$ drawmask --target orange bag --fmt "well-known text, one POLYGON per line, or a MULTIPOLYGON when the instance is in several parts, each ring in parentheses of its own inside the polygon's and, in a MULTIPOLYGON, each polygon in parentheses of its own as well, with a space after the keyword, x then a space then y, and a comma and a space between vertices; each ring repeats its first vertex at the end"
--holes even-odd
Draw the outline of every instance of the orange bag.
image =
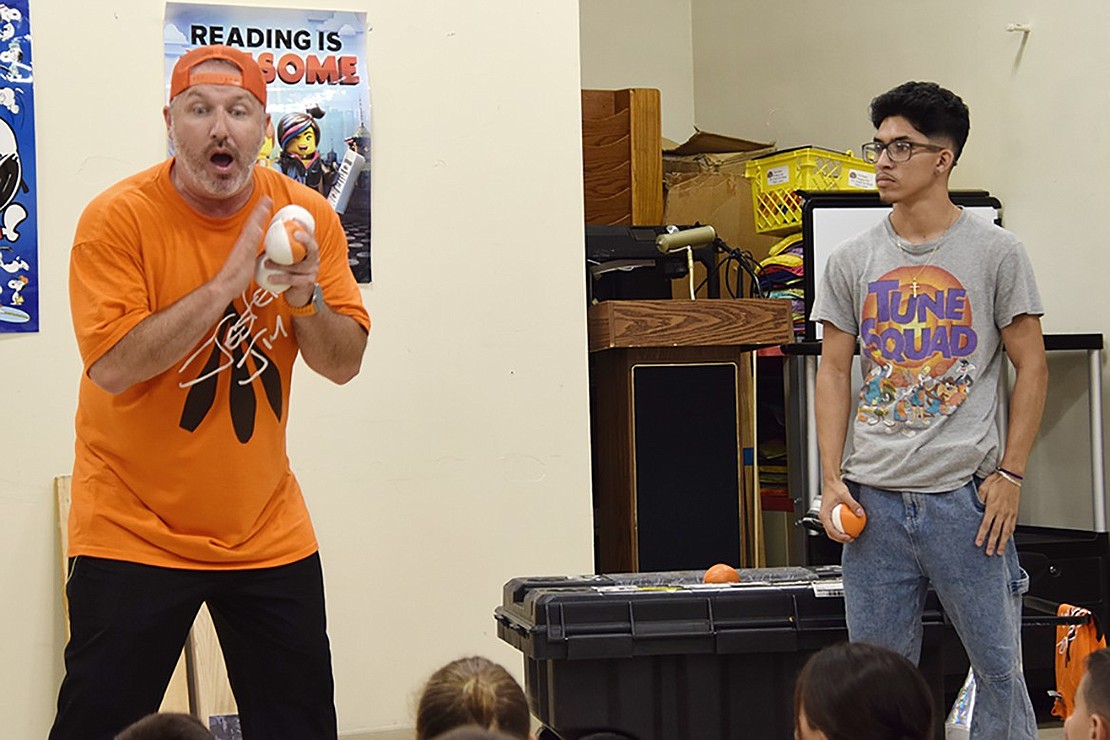
POLYGON ((1055 673, 1056 681, 1055 703, 1051 711, 1052 715, 1064 720, 1074 711, 1076 693, 1085 670, 1085 658, 1092 652, 1106 647, 1105 637, 1100 634, 1094 615, 1087 609, 1066 604, 1061 604, 1056 612, 1059 617, 1088 617, 1084 624, 1061 624, 1056 627, 1056 639, 1055 673))

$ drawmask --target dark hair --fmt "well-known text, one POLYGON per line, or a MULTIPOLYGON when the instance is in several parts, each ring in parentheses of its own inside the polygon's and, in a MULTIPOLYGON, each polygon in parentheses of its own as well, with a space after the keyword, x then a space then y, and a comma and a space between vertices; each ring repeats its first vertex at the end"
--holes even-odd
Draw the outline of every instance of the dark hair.
POLYGON ((513 736, 498 731, 485 728, 474 724, 453 729, 441 735, 434 736, 433 740, 514 740, 513 736))
POLYGON ((797 679, 794 703, 796 723, 803 709, 810 726, 823 732, 829 740, 932 740, 934 723, 932 697, 929 687, 916 667, 902 656, 886 648, 865 643, 840 643, 821 650, 809 659, 797 679))
POLYGON ((916 129, 930 138, 943 138, 949 140, 954 149, 955 161, 959 159, 969 134, 970 124, 968 108, 959 96, 933 82, 923 82, 909 81, 871 100, 870 115, 873 126, 878 129, 884 120, 893 116, 902 116, 916 129))
POLYGON ((129 726, 116 736, 115 740, 212 740, 213 735, 198 719, 188 714, 176 713, 154 713, 146 716, 129 726))
POLYGON ((1103 648, 1089 654, 1086 659, 1086 683, 1084 687, 1084 699, 1090 714, 1097 714, 1110 720, 1110 649, 1103 648))
POLYGON ((527 700, 519 684, 503 667, 483 657, 474 656, 456 660, 437 670, 428 681, 419 702, 416 720, 416 736, 418 740, 429 740, 457 727, 472 725, 499 731, 516 738, 527 739, 530 733, 531 721, 527 700))

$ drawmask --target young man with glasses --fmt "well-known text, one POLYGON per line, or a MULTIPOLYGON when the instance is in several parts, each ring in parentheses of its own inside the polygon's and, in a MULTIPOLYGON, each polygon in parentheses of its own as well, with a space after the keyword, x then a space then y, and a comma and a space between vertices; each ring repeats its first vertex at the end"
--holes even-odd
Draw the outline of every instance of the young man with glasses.
POLYGON ((1036 726, 1020 662, 1020 609, 1029 578, 1020 568, 1012 539, 1026 462, 1040 422, 1047 385, 1047 369, 1039 318, 1043 310, 1028 257, 1016 236, 952 204, 947 183, 970 131, 968 109, 959 97, 933 83, 908 82, 872 100, 871 121, 878 131, 862 151, 875 165, 878 194, 894 208, 883 222, 842 244, 830 255, 810 318, 823 324, 823 346, 816 387, 816 416, 822 475, 821 518, 829 537, 844 544, 842 560, 849 638, 891 647, 916 663, 920 657, 922 608, 928 586, 932 585, 957 629, 975 672, 977 691, 971 734, 972 740, 1036 740, 1036 726), (998 379, 1004 367, 1003 347, 1016 371, 1005 430, 996 428, 998 379), (832 526, 831 510, 839 502, 868 517, 865 529, 854 539, 832 526), (851 368, 858 337, 863 385, 853 410, 851 368))

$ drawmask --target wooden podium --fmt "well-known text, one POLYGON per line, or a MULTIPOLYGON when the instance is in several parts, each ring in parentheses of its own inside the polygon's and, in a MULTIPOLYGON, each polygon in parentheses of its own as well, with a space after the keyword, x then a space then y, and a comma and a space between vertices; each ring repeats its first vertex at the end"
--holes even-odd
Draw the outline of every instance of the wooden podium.
POLYGON ((747 522, 753 514, 753 490, 744 495, 744 448, 750 446, 751 387, 750 350, 794 342, 790 301, 762 299, 604 301, 588 308, 596 567, 602 573, 704 569, 718 561, 743 566, 752 559, 747 522))

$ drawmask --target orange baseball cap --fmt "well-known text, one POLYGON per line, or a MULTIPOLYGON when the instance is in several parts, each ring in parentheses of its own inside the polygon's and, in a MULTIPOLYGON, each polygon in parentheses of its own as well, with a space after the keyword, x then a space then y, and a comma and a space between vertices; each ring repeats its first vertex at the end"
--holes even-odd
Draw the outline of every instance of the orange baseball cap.
POLYGON ((215 85, 227 85, 239 87, 249 92, 257 98, 265 108, 267 100, 266 84, 261 68, 249 54, 238 49, 224 45, 209 45, 192 49, 180 57, 174 67, 171 78, 170 100, 194 85, 210 84, 215 85), (211 60, 221 60, 229 63, 238 68, 239 74, 229 71, 210 71, 194 72, 193 70, 202 63, 211 60))

